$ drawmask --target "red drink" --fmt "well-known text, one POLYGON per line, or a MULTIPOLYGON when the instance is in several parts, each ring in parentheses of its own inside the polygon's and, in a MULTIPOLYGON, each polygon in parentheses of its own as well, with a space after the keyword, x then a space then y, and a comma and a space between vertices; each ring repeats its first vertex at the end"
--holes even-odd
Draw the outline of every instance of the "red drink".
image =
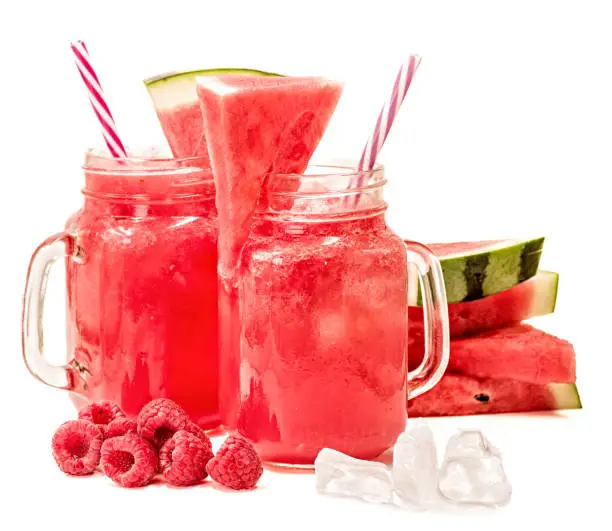
MULTIPOLYGON (((254 441, 264 461, 292 464, 311 464, 322 447, 329 447, 363 459, 373 458, 392 446, 405 425, 407 390, 407 257, 405 243, 387 227, 384 217, 386 206, 382 199, 382 170, 371 174, 358 205, 352 208, 337 191, 345 175, 303 176, 297 187, 283 177, 271 177, 265 199, 244 248, 237 280, 222 283, 220 312, 222 353, 220 405, 224 424, 254 441)), ((446 364, 441 350, 423 377, 432 380, 431 370, 446 364)))
POLYGON ((122 162, 88 155, 85 167, 84 207, 70 219, 66 227, 70 248, 66 262, 68 305, 68 349, 71 370, 68 384, 78 393, 72 397, 79 406, 86 400, 115 400, 129 415, 136 415, 144 404, 156 397, 168 397, 182 405, 195 422, 206 428, 215 428, 219 423, 217 397, 218 354, 217 285, 217 224, 212 177, 200 160, 151 160, 122 162))

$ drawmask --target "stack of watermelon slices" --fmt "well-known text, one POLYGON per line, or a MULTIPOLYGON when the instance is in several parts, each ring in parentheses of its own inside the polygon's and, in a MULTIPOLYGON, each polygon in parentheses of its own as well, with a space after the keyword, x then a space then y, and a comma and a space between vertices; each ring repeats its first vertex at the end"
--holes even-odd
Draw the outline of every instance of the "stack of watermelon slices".
MULTIPOLYGON (((449 366, 440 383, 430 391, 408 402, 409 417, 447 416, 573 409, 581 407, 576 381, 575 351, 571 343, 537 329, 523 321, 555 312, 559 274, 538 269, 544 242, 543 238, 528 240, 514 240, 429 245, 441 261, 448 299, 451 342, 449 366)), ((411 286, 409 316, 409 361, 411 370, 419 366, 423 356, 423 316, 418 286, 411 286)))

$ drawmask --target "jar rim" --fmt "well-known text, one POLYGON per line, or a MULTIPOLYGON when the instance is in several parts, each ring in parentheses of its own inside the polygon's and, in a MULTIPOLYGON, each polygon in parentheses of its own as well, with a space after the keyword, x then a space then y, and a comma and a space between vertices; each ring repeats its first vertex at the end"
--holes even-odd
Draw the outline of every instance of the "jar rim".
POLYGON ((174 173, 183 174, 197 171, 203 174, 201 180, 213 180, 208 158, 201 156, 179 157, 172 157, 164 155, 136 156, 131 156, 124 158, 115 158, 109 153, 92 148, 86 151, 82 168, 86 172, 94 172, 100 174, 111 174, 130 175, 174 173))
POLYGON ((364 192, 382 187, 386 182, 383 164, 378 164, 368 170, 360 170, 354 165, 346 163, 332 163, 328 164, 314 163, 309 165, 305 173, 270 173, 267 177, 265 188, 265 193, 269 195, 288 197, 300 197, 327 196, 332 195, 338 197, 349 195, 358 195, 364 192))
POLYGON ((383 164, 376 164, 372 169, 366 170, 359 170, 356 166, 346 162, 337 162, 333 161, 328 164, 321 163, 321 162, 309 164, 307 170, 309 173, 294 173, 272 172, 271 175, 282 177, 316 178, 336 176, 339 177, 348 177, 358 175, 368 176, 384 171, 383 164), (308 170, 317 169, 315 173, 308 170), (322 170, 327 169, 327 171, 322 170))
POLYGON ((82 168, 85 174, 85 186, 82 192, 88 198, 112 201, 129 201, 158 202, 199 200, 214 197, 214 181, 207 157, 170 158, 165 156, 151 156, 116 158, 107 153, 91 149, 85 153, 85 160, 82 168))
POLYGON ((379 164, 370 170, 360 170, 351 164, 331 163, 329 164, 311 164, 304 174, 278 174, 272 173, 267 176, 263 192, 255 213, 258 218, 275 219, 285 219, 309 221, 324 220, 340 220, 376 215, 385 211, 387 207, 383 197, 383 187, 386 183, 383 166, 379 164))

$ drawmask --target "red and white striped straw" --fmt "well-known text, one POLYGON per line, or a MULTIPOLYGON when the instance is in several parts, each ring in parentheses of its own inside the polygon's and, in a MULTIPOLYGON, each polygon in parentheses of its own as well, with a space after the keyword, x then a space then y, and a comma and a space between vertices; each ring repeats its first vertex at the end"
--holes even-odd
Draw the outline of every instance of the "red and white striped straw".
POLYGON ((374 131, 368 140, 366 144, 360 159, 358 169, 361 171, 373 170, 378 155, 381 150, 408 90, 421 60, 420 56, 410 55, 402 64, 396 78, 390 98, 386 101, 378 117, 374 131))
POLYGON ((98 120, 100 124, 104 139, 112 156, 116 158, 127 158, 127 152, 120 138, 110 109, 105 100, 99 79, 91 63, 88 51, 84 42, 79 40, 70 44, 75 57, 75 61, 76 65, 88 91, 89 100, 98 120))

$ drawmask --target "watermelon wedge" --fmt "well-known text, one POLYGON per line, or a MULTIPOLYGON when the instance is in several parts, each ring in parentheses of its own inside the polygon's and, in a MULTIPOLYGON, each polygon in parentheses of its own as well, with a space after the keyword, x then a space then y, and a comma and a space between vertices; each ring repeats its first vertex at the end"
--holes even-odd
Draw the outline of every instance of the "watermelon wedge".
POLYGON ((434 388, 408 402, 408 417, 430 417, 486 414, 577 409, 583 408, 576 384, 551 383, 546 385, 539 385, 509 380, 481 379, 468 376, 446 373, 434 388))
MULTIPOLYGON (((451 338, 456 338, 506 326, 520 322, 527 319, 553 313, 555 308, 557 295, 559 277, 557 273, 540 270, 536 276, 509 289, 474 301, 449 304, 449 321, 451 338)), ((423 311, 421 306, 410 306, 409 311, 409 344, 423 343, 423 311)))
POLYGON ((144 80, 145 86, 152 100, 161 125, 173 155, 178 158, 195 156, 204 158, 208 161, 208 153, 203 133, 202 116, 196 91, 196 78, 200 76, 232 74, 255 76, 276 76, 279 75, 258 70, 240 68, 223 68, 219 69, 197 70, 164 73, 144 80))
POLYGON ((284 173, 303 173, 327 126, 344 88, 340 83, 317 77, 267 77, 224 75, 220 76, 205 76, 197 78, 197 91, 200 101, 207 144, 216 187, 216 199, 219 216, 219 273, 224 278, 231 278, 238 264, 241 251, 248 234, 252 216, 260 197, 264 180, 271 172, 284 173))
MULTIPOLYGON (((574 347, 569 342, 535 328, 527 323, 490 331, 473 336, 451 340, 450 357, 447 371, 480 378, 508 379, 523 382, 542 385, 550 383, 576 383, 576 364, 574 347)), ((411 368, 416 368, 422 359, 423 351, 421 345, 411 345, 409 352, 409 364, 411 368)))
MULTIPOLYGON (((521 240, 512 239, 508 240, 427 244, 440 260, 444 277, 448 303, 464 302, 476 300, 507 290, 534 276, 537 272, 544 243, 544 238, 521 240)), ((415 306, 420 305, 420 291, 415 277, 415 282, 410 288, 410 305, 415 306)))

